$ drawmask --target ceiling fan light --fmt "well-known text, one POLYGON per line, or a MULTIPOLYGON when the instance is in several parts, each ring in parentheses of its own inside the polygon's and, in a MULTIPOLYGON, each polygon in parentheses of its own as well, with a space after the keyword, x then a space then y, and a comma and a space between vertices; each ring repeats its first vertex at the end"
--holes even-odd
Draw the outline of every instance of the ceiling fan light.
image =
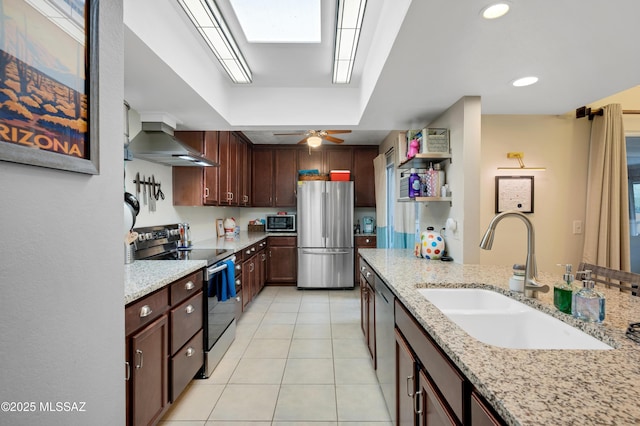
POLYGON ((311 136, 307 138, 307 145, 313 148, 321 146, 322 140, 319 136, 311 136))

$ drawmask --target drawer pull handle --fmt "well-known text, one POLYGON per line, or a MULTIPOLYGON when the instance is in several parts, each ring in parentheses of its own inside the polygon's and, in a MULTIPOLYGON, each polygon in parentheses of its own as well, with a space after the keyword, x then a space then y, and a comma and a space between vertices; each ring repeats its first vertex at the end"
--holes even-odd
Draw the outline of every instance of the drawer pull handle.
POLYGON ((407 376, 406 385, 407 396, 412 397, 414 396, 413 391, 413 383, 414 377, 412 376, 407 376), (412 385, 410 388, 409 384, 411 381, 412 385))
POLYGON ((371 275, 371 273, 370 272, 366 272, 366 274, 365 274, 368 279, 371 275))
POLYGON ((125 362, 126 366, 126 374, 125 381, 129 381, 131 376, 131 374, 130 363, 127 361, 125 362))
POLYGON ((368 239, 365 240, 366 243, 370 243, 370 240, 368 239))
POLYGON ((245 252, 247 255, 251 254, 251 252, 252 251, 248 250, 245 252))
POLYGON ((241 284, 241 280, 239 279, 237 279, 235 283, 237 285, 235 286, 240 286, 241 284))
POLYGON ((361 266, 361 271, 365 271, 366 269, 366 267, 365 266, 361 266))
POLYGON ((189 305, 185 308, 185 310, 186 314, 190 314, 194 312, 195 310, 195 309, 191 304, 189 305))
POLYGON ((195 288, 195 284, 191 281, 188 281, 185 285, 185 290, 189 291, 195 288))
POLYGON ((143 367, 143 351, 142 351, 138 349, 136 350, 136 354, 137 354, 139 359, 139 363, 136 365, 136 369, 144 368, 143 367))
POLYGON ((255 252, 256 248, 255 250, 255 247, 252 247, 251 250, 251 252, 255 252))
POLYGON ((414 410, 415 414, 420 415, 423 413, 422 409, 420 408, 419 407, 421 400, 422 391, 420 390, 421 391, 416 391, 413 397, 414 401, 414 410))
POLYGON ((144 305, 140 310, 140 314, 138 315, 142 318, 144 318, 152 314, 153 311, 149 305, 144 305))
POLYGON ((191 347, 190 347, 188 348, 187 348, 186 352, 186 356, 189 357, 193 356, 195 354, 195 350, 191 347))

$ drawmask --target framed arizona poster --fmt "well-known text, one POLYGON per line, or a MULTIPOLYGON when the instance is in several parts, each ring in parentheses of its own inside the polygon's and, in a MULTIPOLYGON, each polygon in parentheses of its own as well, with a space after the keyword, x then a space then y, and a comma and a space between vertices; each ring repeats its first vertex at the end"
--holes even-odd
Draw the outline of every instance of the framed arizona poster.
POLYGON ((97 95, 97 39, 98 0, 0 0, 0 160, 89 174, 99 174, 97 127, 97 95))

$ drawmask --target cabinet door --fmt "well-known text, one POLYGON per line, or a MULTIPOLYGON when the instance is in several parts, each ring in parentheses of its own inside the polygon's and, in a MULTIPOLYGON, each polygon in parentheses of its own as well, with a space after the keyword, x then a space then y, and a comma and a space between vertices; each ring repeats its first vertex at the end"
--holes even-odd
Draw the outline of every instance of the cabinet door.
MULTIPOLYGON (((196 167, 172 167, 173 187, 173 204, 181 206, 202 206, 205 202, 205 197, 204 168, 196 167)), ((204 153, 204 132, 198 131, 179 131, 175 133, 175 137, 196 150, 204 153)))
POLYGON ((374 148, 354 148, 353 165, 354 196, 355 200, 355 207, 375 207, 375 192, 373 160, 378 154, 378 147, 374 148))
POLYGON ((252 198, 254 207, 273 207, 273 181, 274 177, 273 172, 274 167, 273 160, 273 149, 254 148, 253 152, 252 177, 252 198))
POLYGON ((423 426, 455 426, 459 424, 455 419, 448 411, 445 404, 441 401, 435 390, 434 386, 429 380, 425 374, 424 370, 420 369, 418 376, 419 389, 416 393, 416 413, 418 417, 418 425, 423 426))
POLYGON ((396 344, 395 342, 396 364, 397 378, 396 378, 397 410, 397 424, 400 426, 413 426, 415 423, 414 401, 417 383, 416 378, 416 364, 414 356, 409 349, 407 344, 397 330, 395 330, 396 344))
POLYGON ((280 149, 275 151, 275 186, 274 190, 275 196, 275 201, 274 205, 277 207, 295 207, 297 204, 296 192, 297 186, 297 149, 280 149))
POLYGON ((252 270, 254 267, 251 258, 249 258, 243 262, 242 267, 242 292, 243 308, 250 302, 252 298, 252 293, 253 283, 252 276, 253 278, 252 270))
POLYGON ((258 292, 262 290, 266 282, 267 274, 267 258, 266 249, 262 249, 257 253, 259 264, 260 262, 258 281, 259 285, 258 286, 258 292))
MULTIPOLYGON (((219 201, 219 167, 203 167, 204 179, 204 205, 218 205, 219 201)), ((204 132, 204 153, 207 158, 219 164, 218 139, 219 132, 215 131, 204 132)))
POLYGON ((272 283, 295 283, 297 279, 297 264, 296 266, 297 248, 294 246, 289 247, 279 246, 271 246, 268 251, 268 261, 267 282, 272 283))
POLYGON ((298 151, 298 170, 308 170, 317 169, 321 173, 326 173, 324 170, 324 151, 316 149, 302 149, 298 151))
POLYGON ((250 143, 244 140, 241 140, 239 145, 240 149, 239 153, 241 166, 239 192, 240 196, 239 203, 242 206, 251 206, 252 204, 251 196, 252 154, 252 147, 250 143))
POLYGON ((353 149, 350 147, 341 147, 339 148, 328 148, 325 152, 325 163, 324 168, 327 174, 332 170, 347 170, 351 171, 353 164, 353 149))
POLYGON ((239 181, 238 176, 239 171, 238 160, 238 141, 237 137, 233 132, 219 132, 220 172, 220 204, 237 206, 239 197, 238 192, 238 185, 239 181))
POLYGON ((156 421, 168 404, 168 317, 164 315, 159 318, 131 337, 132 382, 131 394, 132 402, 131 412, 133 425, 147 425, 156 421))

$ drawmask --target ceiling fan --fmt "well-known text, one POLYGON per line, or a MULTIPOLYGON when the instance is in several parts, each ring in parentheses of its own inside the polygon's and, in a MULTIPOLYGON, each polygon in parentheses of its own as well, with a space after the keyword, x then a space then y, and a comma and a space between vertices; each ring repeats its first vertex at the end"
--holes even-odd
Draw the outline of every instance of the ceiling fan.
POLYGON ((298 144, 302 144, 306 142, 310 147, 316 147, 320 146, 323 139, 333 143, 337 143, 339 144, 344 142, 344 140, 329 135, 334 134, 351 133, 351 130, 309 130, 305 132, 289 133, 276 133, 273 135, 306 135, 303 139, 298 142, 298 144))

